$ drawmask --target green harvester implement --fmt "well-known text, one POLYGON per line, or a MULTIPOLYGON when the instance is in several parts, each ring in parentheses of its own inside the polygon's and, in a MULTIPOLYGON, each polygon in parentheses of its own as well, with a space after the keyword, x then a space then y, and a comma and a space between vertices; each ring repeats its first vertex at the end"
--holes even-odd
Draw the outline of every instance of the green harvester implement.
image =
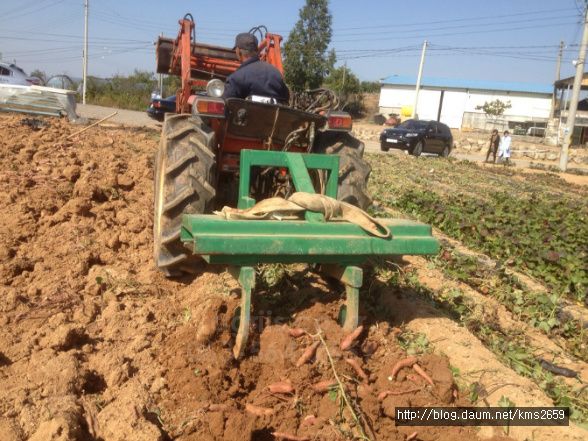
MULTIPOLYGON (((298 263, 319 264, 323 272, 341 281, 347 289, 343 329, 349 333, 358 326, 359 292, 363 282, 363 271, 360 266, 375 256, 426 255, 437 254, 439 247, 437 240, 433 238, 430 226, 408 220, 390 219, 378 219, 392 234, 386 238, 373 236, 357 225, 344 221, 326 221, 322 213, 306 211, 303 220, 228 220, 217 215, 204 215, 183 214, 180 240, 196 255, 200 255, 207 263, 229 265, 230 271, 240 284, 242 289, 239 326, 233 351, 234 356, 239 359, 244 353, 248 337, 250 321, 251 298, 255 285, 255 265, 263 263, 298 263)), ((322 170, 326 175, 325 195, 336 199, 339 168, 339 155, 309 154, 254 150, 241 150, 238 209, 248 209, 257 202, 250 197, 251 175, 252 167, 275 167, 287 169, 297 192, 315 193, 309 170, 322 170)))

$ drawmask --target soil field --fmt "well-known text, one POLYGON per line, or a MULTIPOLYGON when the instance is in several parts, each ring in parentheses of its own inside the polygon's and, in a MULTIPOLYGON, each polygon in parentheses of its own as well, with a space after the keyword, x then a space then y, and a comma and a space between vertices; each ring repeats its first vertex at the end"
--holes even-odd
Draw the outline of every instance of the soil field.
MULTIPOLYGON (((456 273, 457 262, 472 255, 459 241, 445 246, 452 258, 407 258, 367 266, 361 304, 363 331, 349 349, 340 348, 345 336, 337 321, 345 289, 302 266, 266 266, 259 269, 259 281, 253 301, 252 334, 246 357, 238 361, 231 357, 235 313, 240 301, 238 285, 224 268, 197 267, 194 274, 181 280, 167 280, 154 269, 152 258, 153 157, 159 142, 158 132, 112 126, 95 128, 68 140, 79 128, 57 119, 41 119, 41 124, 21 116, 0 115, 0 437, 3 441, 218 440, 456 440, 489 439, 582 440, 588 432, 575 424, 562 428, 396 427, 393 413, 398 406, 570 405, 577 423, 585 423, 585 390, 577 392, 586 378, 583 339, 571 339, 560 327, 570 323, 568 331, 582 329, 580 319, 560 317, 552 336, 538 324, 549 319, 510 307, 510 299, 484 294, 484 286, 456 273), (577 373, 577 378, 529 374, 539 355, 530 348, 541 345, 544 360, 577 373), (393 366, 409 357, 415 358, 395 374, 393 366), (493 307, 497 311, 491 323, 481 318, 493 307), (499 353, 503 352, 517 358, 518 365, 499 353), (303 329, 299 337, 291 336, 292 329, 303 329), (316 352, 301 360, 308 347, 316 352), (534 341, 520 340, 521 332, 534 341)), ((565 307, 583 309, 574 280, 544 287, 548 292, 555 286, 565 307)), ((377 195, 382 176, 374 161, 375 191, 379 209, 387 215, 400 208, 377 195)), ((490 266, 477 276, 510 286, 511 280, 490 266)), ((580 205, 585 189, 575 188, 564 195, 580 205)), ((414 158, 401 158, 395 168, 412 167, 414 158)), ((490 255, 485 258, 502 262, 503 256, 490 255)))

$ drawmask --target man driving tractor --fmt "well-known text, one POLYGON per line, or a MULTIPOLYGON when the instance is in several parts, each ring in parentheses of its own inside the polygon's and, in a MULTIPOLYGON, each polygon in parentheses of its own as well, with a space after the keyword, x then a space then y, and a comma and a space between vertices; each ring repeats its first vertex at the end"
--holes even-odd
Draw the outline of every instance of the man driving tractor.
POLYGON ((238 69, 227 78, 223 98, 239 98, 243 99, 253 96, 275 99, 279 104, 287 104, 289 100, 289 91, 285 83, 279 70, 270 64, 260 60, 258 56, 258 41, 254 34, 248 33, 241 33, 236 36, 234 49, 241 65, 238 69))

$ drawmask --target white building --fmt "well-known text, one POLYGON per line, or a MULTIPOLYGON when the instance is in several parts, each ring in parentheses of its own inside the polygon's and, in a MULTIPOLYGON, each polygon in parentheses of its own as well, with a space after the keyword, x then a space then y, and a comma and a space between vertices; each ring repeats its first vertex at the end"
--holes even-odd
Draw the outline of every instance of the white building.
MULTIPOLYGON (((418 118, 425 120, 438 120, 453 128, 488 128, 489 124, 496 126, 497 121, 489 121, 484 112, 475 108, 497 99, 512 104, 497 123, 505 128, 514 127, 545 126, 550 114, 554 85, 525 83, 429 78, 424 77, 421 81, 417 110, 418 118)), ((412 109, 414 102, 416 77, 393 75, 382 80, 379 105, 381 113, 395 113, 400 114, 403 107, 412 109)))

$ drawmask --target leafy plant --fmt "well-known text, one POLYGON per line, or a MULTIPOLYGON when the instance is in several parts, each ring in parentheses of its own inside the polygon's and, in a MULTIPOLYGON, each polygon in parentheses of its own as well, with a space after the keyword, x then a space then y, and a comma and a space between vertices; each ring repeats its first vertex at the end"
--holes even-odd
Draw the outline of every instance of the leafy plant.
POLYGON ((490 118, 496 119, 504 114, 506 110, 512 107, 510 101, 504 102, 498 99, 492 101, 486 102, 482 105, 476 106, 476 110, 483 110, 486 115, 492 117, 490 118))
MULTIPOLYGON (((116 75, 109 79, 103 79, 95 77, 89 77, 87 85, 87 99, 89 103, 94 104, 125 109, 140 110, 145 110, 149 104, 151 97, 151 92, 157 89, 157 81, 155 76, 152 72, 136 70, 134 73, 126 76, 122 75, 116 75)), ((175 94, 180 85, 179 77, 171 76, 165 76, 163 81, 164 93, 167 96, 175 94)))
POLYGON ((516 406, 514 402, 513 402, 507 397, 503 395, 499 400, 498 402, 498 406, 501 407, 508 408, 512 408, 516 406))
POLYGON ((36 70, 31 71, 30 76, 33 77, 39 78, 43 83, 43 84, 46 83, 49 78, 45 72, 39 69, 34 69, 36 70))
MULTIPOLYGON (((518 318, 539 329, 551 337, 561 337, 561 343, 574 355, 588 362, 588 336, 580 322, 563 314, 561 297, 555 293, 531 292, 521 285, 517 279, 503 268, 493 269, 482 267, 474 257, 461 254, 444 246, 439 255, 432 260, 447 276, 460 281, 485 294, 496 299, 518 318)), ((442 300, 447 300, 447 296, 459 296, 459 290, 450 290, 441 294, 442 300)))
POLYGON ((410 355, 415 355, 430 352, 430 344, 425 334, 412 332, 413 331, 406 331, 399 335, 398 340, 400 346, 410 355))
POLYGON ((339 96, 340 104, 339 106, 341 110, 349 110, 348 107, 352 107, 354 111, 357 111, 361 105, 360 82, 356 75, 346 66, 340 66, 342 67, 332 69, 324 82, 325 87, 335 92, 339 96))
POLYGON ((503 263, 540 280, 557 295, 566 296, 580 302, 585 301, 588 289, 588 224, 588 203, 584 192, 548 175, 540 177, 525 174, 523 183, 513 171, 486 171, 474 164, 465 162, 451 163, 446 161, 435 163, 436 173, 429 173, 432 164, 388 156, 373 163, 372 195, 384 206, 398 209, 411 216, 433 225, 449 235, 503 263), (387 172, 392 165, 394 169, 393 175, 387 172))
POLYGON ((377 81, 361 81, 360 86, 360 87, 361 92, 368 93, 375 93, 379 92, 381 88, 381 84, 377 81))
POLYGON ((290 266, 283 264, 264 264, 259 266, 258 272, 260 275, 262 280, 266 286, 270 288, 275 287, 279 285, 286 280, 288 276, 292 275, 293 269, 291 265, 290 266))
POLYGON ((331 40, 332 32, 331 24, 333 20, 328 7, 328 0, 306 0, 305 5, 300 9, 299 18, 289 35, 284 47, 284 62, 285 80, 294 91, 319 88, 322 84, 324 79, 332 68, 335 62, 335 55, 334 51, 326 53, 331 40))

